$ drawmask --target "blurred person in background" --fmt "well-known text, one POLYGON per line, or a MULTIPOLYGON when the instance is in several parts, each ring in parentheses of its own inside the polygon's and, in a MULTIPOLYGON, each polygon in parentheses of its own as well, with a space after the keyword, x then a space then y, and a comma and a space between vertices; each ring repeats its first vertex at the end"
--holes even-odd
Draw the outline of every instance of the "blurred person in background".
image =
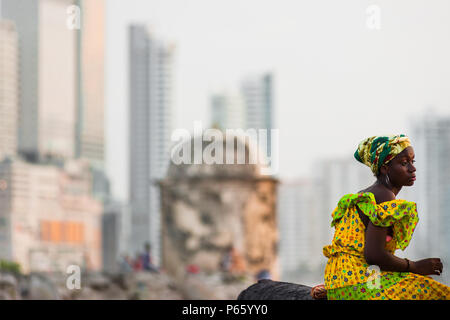
POLYGON ((230 246, 225 250, 227 250, 224 254, 220 263, 220 269, 224 272, 229 272, 231 265, 231 261, 232 257, 231 256, 231 250, 232 246, 230 246))
POLYGON ((227 248, 227 252, 224 255, 222 259, 221 266, 222 271, 229 273, 236 274, 238 274, 245 273, 246 269, 246 266, 244 258, 233 245, 231 245, 227 248))
POLYGON ((143 267, 142 264, 142 256, 138 253, 137 253, 133 262, 133 269, 136 273, 137 272, 141 271, 143 267))
POLYGON ((148 243, 146 243, 144 247, 145 248, 144 253, 142 256, 142 266, 145 271, 156 272, 158 272, 158 268, 153 264, 151 254, 151 245, 148 243))

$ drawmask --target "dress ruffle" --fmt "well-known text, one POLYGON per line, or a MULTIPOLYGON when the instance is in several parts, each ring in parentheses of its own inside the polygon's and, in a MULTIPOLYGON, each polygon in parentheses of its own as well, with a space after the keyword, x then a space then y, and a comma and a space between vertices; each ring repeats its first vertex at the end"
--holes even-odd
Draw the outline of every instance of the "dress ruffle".
POLYGON ((345 215, 350 208, 356 205, 360 208, 361 212, 367 216, 374 225, 382 227, 393 227, 393 237, 397 244, 397 248, 404 250, 409 244, 415 229, 419 220, 416 203, 399 199, 392 200, 377 204, 373 193, 367 192, 356 194, 348 194, 342 197, 338 203, 338 205, 332 214, 332 221, 331 226, 335 226, 338 221, 345 215))

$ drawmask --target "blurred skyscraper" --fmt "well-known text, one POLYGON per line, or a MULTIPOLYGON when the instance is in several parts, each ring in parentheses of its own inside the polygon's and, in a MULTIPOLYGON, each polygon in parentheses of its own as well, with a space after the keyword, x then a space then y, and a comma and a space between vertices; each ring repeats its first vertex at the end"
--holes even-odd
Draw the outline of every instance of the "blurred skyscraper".
MULTIPOLYGON (((450 240, 450 168, 449 164, 450 154, 450 117, 427 112, 424 116, 413 119, 411 137, 416 157, 417 181, 411 191, 412 198, 417 202, 419 217, 419 222, 413 240, 417 248, 416 252, 417 258, 436 257, 442 258, 444 262, 444 267, 450 263, 450 250, 449 246, 450 240)), ((450 279, 446 272, 442 272, 447 284, 450 279)))
POLYGON ((70 0, 3 0, 2 5, 2 13, 3 17, 14 21, 19 35, 20 63, 20 106, 18 147, 20 154, 31 160, 54 159, 65 159, 74 157, 75 145, 75 138, 74 134, 75 122, 77 76, 76 57, 77 53, 76 42, 77 33, 70 30, 66 27, 67 7, 74 2, 70 0))
POLYGON ((142 252, 146 242, 151 244, 156 265, 160 263, 160 243, 161 239, 160 216, 160 203, 159 190, 155 183, 157 179, 161 179, 165 174, 169 164, 170 154, 171 114, 173 93, 172 76, 174 46, 163 42, 150 33, 146 26, 140 25, 133 25, 129 27, 130 105, 130 134, 129 138, 130 150, 130 201, 132 213, 132 251, 137 252, 142 252))
POLYGON ((105 172, 105 148, 104 129, 105 117, 104 86, 105 34, 105 0, 78 0, 74 2, 80 9, 80 29, 76 30, 77 38, 77 96, 75 138, 75 157, 89 160, 93 181, 92 191, 94 196, 107 202, 110 197, 109 187, 109 180, 105 172))
POLYGON ((268 129, 267 138, 269 142, 267 145, 267 154, 271 156, 271 133, 270 129, 273 129, 274 119, 274 112, 273 103, 274 99, 273 94, 273 76, 270 72, 265 74, 249 76, 245 78, 241 85, 241 91, 244 98, 246 112, 245 117, 246 128, 259 129, 268 129))
POLYGON ((129 206, 119 202, 109 201, 105 206, 104 213, 102 216, 102 250, 103 270, 110 272, 119 272, 119 266, 118 262, 130 253, 128 253, 129 248, 131 231, 130 228, 130 210, 129 206))
POLYGON ((19 106, 19 80, 18 76, 19 60, 18 37, 14 23, 7 20, 0 20, 0 161, 6 156, 11 156, 16 154, 17 150, 17 130, 19 106))
POLYGON ((278 188, 278 225, 280 232, 279 254, 282 277, 285 281, 294 281, 308 273, 316 271, 322 262, 320 243, 320 221, 316 221, 322 217, 319 214, 318 207, 317 187, 311 180, 294 180, 282 182, 278 188))
POLYGON ((81 27, 77 34, 78 63, 78 98, 76 136, 76 147, 75 156, 88 159, 96 168, 104 168, 104 124, 105 120, 104 113, 104 70, 105 48, 105 0, 78 0, 77 3, 81 10, 81 27))
POLYGON ((273 77, 271 73, 260 75, 251 75, 246 77, 240 84, 240 89, 236 92, 230 89, 212 94, 210 101, 212 124, 223 129, 232 129, 236 128, 249 129, 272 129, 274 121, 273 98, 273 77))
MULTIPOLYGON (((54 220, 52 232, 65 232, 64 223, 76 223, 83 230, 85 239, 96 237, 98 243, 92 246, 92 253, 95 257, 95 262, 92 266, 98 269, 101 265, 101 221, 98 212, 104 203, 109 200, 109 182, 104 172, 104 21, 105 7, 104 0, 5 0, 0 3, 2 15, 15 23, 19 44, 18 64, 17 73, 9 78, 19 81, 19 103, 15 111, 19 113, 18 129, 7 131, 18 138, 18 153, 23 159, 34 164, 21 165, 21 159, 13 158, 10 167, 29 169, 30 175, 45 176, 47 172, 54 171, 53 175, 65 176, 72 174, 65 171, 68 166, 76 169, 77 175, 83 179, 83 195, 76 200, 84 203, 91 202, 96 208, 84 208, 86 214, 92 213, 92 217, 83 221, 81 215, 77 218, 70 215, 71 209, 62 204, 60 211, 51 206, 52 201, 64 201, 49 195, 47 201, 37 202, 33 200, 39 192, 31 186, 33 179, 15 179, 8 182, 9 190, 29 189, 34 192, 27 193, 28 201, 36 206, 35 210, 46 207, 48 211, 47 219, 54 220), (74 19, 74 29, 67 23, 74 19)), ((9 244, 13 249, 11 257, 18 257, 19 252, 31 252, 33 241, 15 241, 13 236, 9 244)), ((49 249, 53 252, 46 258, 64 260, 64 250, 49 249)), ((39 214, 29 218, 26 223, 42 225, 43 216, 39 214), (32 217, 38 222, 31 222, 32 217)), ((48 190, 60 187, 57 179, 48 179, 48 190)), ((6 218, 16 210, 13 206, 3 211, 6 218)), ((52 245, 44 240, 39 250, 44 250, 52 245)), ((25 261, 22 256, 21 263, 33 268, 32 262, 25 261)), ((17 196, 15 192, 9 195, 13 204, 17 196)), ((9 95, 7 102, 12 103, 18 100, 9 95)), ((8 227, 15 231, 12 219, 8 227)), ((58 246, 65 246, 65 240, 60 240, 58 246)), ((73 193, 81 191, 74 186, 73 193)), ((83 251, 89 245, 82 243, 83 251)), ((3 37, 0 48, 11 48, 3 46, 3 37)), ((58 197, 66 197, 61 193, 58 197)))
POLYGON ((212 95, 211 102, 212 126, 220 129, 225 131, 227 129, 245 129, 245 106, 244 101, 242 95, 238 92, 233 92, 229 91, 218 92, 212 95))
POLYGON ((88 159, 95 167, 102 168, 104 164, 104 10, 104 0, 3 0, 2 5, 2 14, 15 22, 19 36, 20 60, 20 97, 19 152, 29 159, 42 160, 46 158, 69 159, 75 157, 88 159), (74 3, 81 9, 80 13, 80 30, 72 30, 67 27, 68 9, 74 3))
POLYGON ((272 131, 274 122, 273 85, 273 76, 269 72, 261 75, 249 75, 241 82, 238 90, 230 89, 212 94, 210 99, 211 121, 211 125, 224 131, 227 129, 255 129, 258 134, 260 129, 264 129, 267 134, 267 144, 263 145, 260 141, 252 141, 260 147, 259 153, 263 156, 267 154, 269 158, 262 160, 265 162, 278 155, 272 155, 271 145, 272 147, 272 131), (268 150, 262 150, 263 146, 268 150))

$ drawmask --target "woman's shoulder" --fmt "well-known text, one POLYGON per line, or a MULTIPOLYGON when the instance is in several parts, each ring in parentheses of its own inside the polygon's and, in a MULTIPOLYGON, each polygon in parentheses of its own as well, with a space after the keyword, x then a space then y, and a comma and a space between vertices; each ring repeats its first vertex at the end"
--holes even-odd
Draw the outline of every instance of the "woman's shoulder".
POLYGON ((368 188, 360 191, 357 193, 372 193, 374 197, 376 203, 378 204, 391 201, 396 200, 395 195, 392 191, 380 188, 375 188, 377 187, 372 188, 368 188))

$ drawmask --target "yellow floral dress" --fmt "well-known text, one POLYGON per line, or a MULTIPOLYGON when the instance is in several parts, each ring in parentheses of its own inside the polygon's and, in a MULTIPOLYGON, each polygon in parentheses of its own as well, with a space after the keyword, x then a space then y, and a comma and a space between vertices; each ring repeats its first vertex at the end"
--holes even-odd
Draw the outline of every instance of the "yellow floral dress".
POLYGON ((323 247, 323 253, 328 259, 325 271, 325 286, 329 300, 347 300, 351 299, 380 300, 388 299, 401 300, 406 300, 450 299, 450 287, 440 283, 429 277, 406 272, 392 272, 382 271, 373 266, 369 266, 364 258, 365 227, 358 214, 357 207, 367 216, 375 226, 392 227, 393 233, 392 239, 386 243, 385 249, 393 254, 396 249, 406 250, 418 221, 416 203, 403 200, 394 200, 377 204, 371 192, 356 194, 348 194, 342 197, 333 213, 331 226, 335 226, 335 233, 331 245, 323 247))

